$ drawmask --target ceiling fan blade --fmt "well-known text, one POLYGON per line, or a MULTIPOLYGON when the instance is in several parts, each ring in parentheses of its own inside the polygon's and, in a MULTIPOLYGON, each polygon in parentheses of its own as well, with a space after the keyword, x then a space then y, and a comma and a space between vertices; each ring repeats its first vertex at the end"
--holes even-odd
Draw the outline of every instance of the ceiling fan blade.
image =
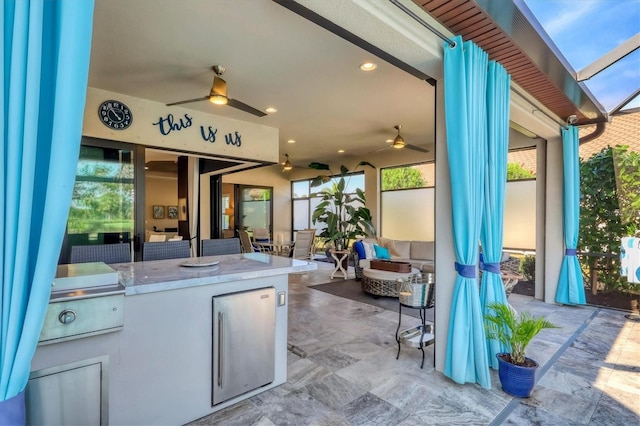
POLYGON ((205 96, 203 97, 186 100, 170 103, 166 104, 166 106, 172 106, 190 103, 202 101, 207 100, 211 97, 209 96, 205 96))
POLYGON ((377 149, 368 153, 367 155, 369 155, 377 153, 388 149, 392 147, 390 146, 385 146, 385 147, 377 149))
POLYGON ((266 115, 268 115, 267 114, 244 103, 235 99, 233 99, 229 98, 228 101, 227 105, 240 110, 254 115, 258 117, 262 117, 266 115))
POLYGON ((417 151, 425 153, 431 152, 427 149, 423 148, 413 145, 409 144, 406 144, 405 147, 406 148, 417 151))

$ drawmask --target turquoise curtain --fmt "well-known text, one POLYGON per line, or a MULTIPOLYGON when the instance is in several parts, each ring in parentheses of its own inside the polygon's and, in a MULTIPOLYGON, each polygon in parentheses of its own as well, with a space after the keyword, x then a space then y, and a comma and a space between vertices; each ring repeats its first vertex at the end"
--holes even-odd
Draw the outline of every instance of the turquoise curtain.
MULTIPOLYGON (((2 276, 0 327, 0 403, 11 400, 24 392, 47 307, 65 227, 73 188, 81 135, 88 75, 94 0, 4 0, 1 9, 4 30, 2 34, 3 58, 0 125, 3 139, 0 154, 2 169, 0 173, 0 264, 2 276)), ((0 423, 11 421, 1 417, 5 411, 0 404, 0 423)))
MULTIPOLYGON (((506 173, 509 136, 510 80, 510 76, 502 66, 494 61, 490 61, 488 69, 487 84, 487 128, 486 159, 484 170, 485 175, 483 213, 480 238, 482 249, 482 258, 479 269, 483 269, 480 298, 483 313, 488 313, 487 305, 491 303, 508 303, 500 273, 500 261, 502 256, 503 240, 503 223, 505 199, 506 173)), ((498 369, 497 353, 506 352, 506 347, 496 340, 488 340, 487 345, 489 364, 493 369, 498 369)))
POLYGON ((478 245, 481 225, 486 129, 486 86, 488 55, 471 42, 462 43, 462 37, 454 37, 455 47, 444 44, 444 81, 446 133, 451 183, 454 245, 457 260, 455 267, 458 274, 454 287, 450 318, 444 374, 459 383, 476 382, 486 389, 491 387, 488 364, 485 333, 476 272, 478 261, 478 245))
POLYGON ((576 254, 579 233, 580 197, 580 187, 579 152, 578 129, 574 126, 562 127, 563 152, 563 217, 565 248, 565 255, 562 263, 559 280, 556 292, 556 302, 561 304, 578 305, 586 303, 583 279, 581 269, 576 254))

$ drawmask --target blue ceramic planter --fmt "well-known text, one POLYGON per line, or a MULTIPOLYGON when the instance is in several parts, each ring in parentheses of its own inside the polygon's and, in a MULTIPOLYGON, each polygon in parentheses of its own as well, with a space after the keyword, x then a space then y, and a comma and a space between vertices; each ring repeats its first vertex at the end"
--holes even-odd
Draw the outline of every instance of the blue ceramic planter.
POLYGON ((500 356, 506 354, 501 353, 496 354, 499 364, 499 376, 503 391, 513 396, 524 398, 529 397, 530 394, 535 384, 535 379, 536 371, 538 367, 538 363, 529 358, 525 358, 534 363, 536 367, 526 367, 515 365, 503 360, 500 356))

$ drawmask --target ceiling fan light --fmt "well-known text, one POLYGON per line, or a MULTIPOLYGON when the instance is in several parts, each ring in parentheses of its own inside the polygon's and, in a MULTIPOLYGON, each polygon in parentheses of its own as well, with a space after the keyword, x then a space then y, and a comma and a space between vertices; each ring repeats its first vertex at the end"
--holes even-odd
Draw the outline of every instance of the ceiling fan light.
POLYGON ((227 92, 227 86, 226 81, 216 75, 214 78, 212 87, 210 93, 209 101, 214 104, 220 105, 224 105, 228 103, 227 92))
POLYGON ((289 158, 288 154, 285 154, 286 160, 283 165, 283 171, 288 171, 292 170, 293 167, 289 160, 289 158))
POLYGON ((401 136, 397 136, 393 141, 392 146, 393 148, 400 149, 405 147, 406 145, 405 141, 404 140, 401 136))

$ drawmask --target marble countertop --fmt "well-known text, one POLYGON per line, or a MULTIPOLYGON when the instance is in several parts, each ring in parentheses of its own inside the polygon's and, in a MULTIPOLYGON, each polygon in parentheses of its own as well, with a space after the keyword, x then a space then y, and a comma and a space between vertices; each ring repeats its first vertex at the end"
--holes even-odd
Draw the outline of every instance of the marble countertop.
POLYGON ((228 282, 316 270, 317 266, 314 262, 299 260, 260 253, 246 253, 240 254, 194 258, 187 258, 140 262, 115 264, 109 265, 118 272, 120 283, 125 285, 125 295, 132 295, 228 282), (181 266, 182 263, 195 261, 207 263, 219 262, 212 266, 181 266))

